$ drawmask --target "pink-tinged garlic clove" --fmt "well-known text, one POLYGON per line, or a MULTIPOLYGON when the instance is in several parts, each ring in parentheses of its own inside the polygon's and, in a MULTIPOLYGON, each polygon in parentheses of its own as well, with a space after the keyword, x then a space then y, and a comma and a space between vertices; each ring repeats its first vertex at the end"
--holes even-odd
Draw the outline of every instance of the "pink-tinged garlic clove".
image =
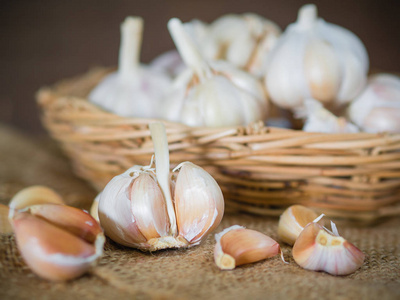
POLYGON ((366 255, 359 249, 349 242, 340 236, 329 233, 324 227, 316 223, 312 222, 304 228, 297 239, 293 247, 292 253, 295 261, 298 265, 305 269, 316 271, 323 271, 335 275, 347 275, 352 273, 362 266, 366 255))
POLYGON ((64 204, 61 196, 52 189, 47 187, 43 186, 36 185, 38 186, 31 186, 23 189, 13 196, 8 206, 12 209, 22 209, 28 207, 32 205, 49 203, 58 204, 64 204))
POLYGON ((235 225, 224 230, 215 236, 216 242, 214 253, 214 260, 219 269, 225 270, 229 270, 233 269, 237 266, 245 264, 252 263, 272 257, 280 253, 280 246, 276 241, 262 233, 254 230, 246 229, 241 226, 235 225))
POLYGON ((278 227, 278 235, 281 240, 286 243, 290 245, 294 244, 297 238, 304 228, 307 225, 318 217, 318 214, 311 209, 301 205, 292 205, 284 211, 280 217, 278 227))
MULTIPOLYGON (((96 260, 101 256, 104 242, 104 235, 100 232, 93 243, 89 243, 83 239, 66 230, 54 225, 39 217, 37 217, 25 212, 15 212, 11 220, 15 234, 18 247, 24 260, 34 273, 43 278, 54 281, 60 281, 69 280, 80 276, 87 271, 96 260)), ((91 219, 93 223, 97 224, 95 220, 91 219)))

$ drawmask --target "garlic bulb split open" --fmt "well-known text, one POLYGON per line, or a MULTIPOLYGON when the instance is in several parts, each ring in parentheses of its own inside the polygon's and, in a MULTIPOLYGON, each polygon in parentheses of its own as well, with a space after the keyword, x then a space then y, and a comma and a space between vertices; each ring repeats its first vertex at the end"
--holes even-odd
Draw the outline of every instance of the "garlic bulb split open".
POLYGON ((93 89, 89 96, 90 101, 107 110, 122 116, 130 117, 153 118, 159 117, 157 108, 161 99, 171 82, 170 77, 159 69, 146 66, 139 63, 139 57, 142 38, 143 24, 142 18, 138 17, 127 17, 121 26, 121 43, 119 57, 119 66, 118 71, 109 75, 93 89))
POLYGON ((31 270, 39 276, 48 280, 57 281, 69 280, 78 277, 87 271, 103 253, 103 247, 105 240, 101 227, 89 214, 82 210, 59 203, 58 195, 53 191, 44 187, 35 186, 21 191, 11 200, 9 217, 14 231, 18 248, 24 260, 31 270), (44 192, 42 199, 37 192, 41 190, 44 192), (56 195, 55 199, 47 196, 51 194, 56 195))
POLYGON ((275 45, 281 32, 280 28, 273 22, 253 13, 246 13, 241 15, 237 14, 229 14, 222 16, 214 21, 210 24, 206 25, 196 20, 186 23, 184 27, 189 27, 189 31, 192 35, 199 46, 199 50, 203 54, 205 58, 212 60, 225 60, 239 68, 243 69, 258 77, 264 77, 268 54, 275 45))
POLYGON ((301 205, 292 205, 284 211, 280 217, 278 227, 278 234, 280 239, 284 242, 290 245, 294 244, 297 238, 306 225, 318 218, 318 214, 311 209, 301 205))
POLYGON ((266 87, 272 101, 281 107, 296 110, 302 107, 304 99, 313 98, 325 104, 339 106, 348 102, 360 93, 366 84, 366 78, 369 66, 368 56, 364 46, 358 37, 351 32, 343 28, 325 21, 317 17, 316 5, 311 4, 300 7, 297 22, 289 25, 270 54, 268 60, 265 81, 266 87))
POLYGON ((303 230, 298 237, 293 247, 292 253, 295 261, 298 265, 306 269, 316 271, 323 271, 335 275, 347 275, 352 273, 362 266, 365 258, 365 254, 355 246, 343 238, 338 235, 337 230, 333 227, 334 232, 329 232, 322 226, 314 222, 310 222, 303 230))
POLYGON ((225 270, 229 270, 233 269, 237 266, 245 264, 252 263, 272 257, 280 253, 280 245, 271 238, 260 232, 254 230, 246 229, 242 226, 234 225, 215 235, 216 243, 214 251, 214 260, 219 269, 225 270))
POLYGON ((303 131, 310 132, 335 133, 355 133, 359 132, 358 127, 348 121, 343 117, 337 117, 332 113, 329 110, 325 109, 322 103, 314 99, 306 99, 304 102, 306 113, 306 121, 303 127, 303 131))
POLYGON ((222 218, 224 210, 224 202, 222 192, 215 180, 203 169, 189 162, 183 162, 173 171, 178 173, 170 176, 168 146, 165 129, 162 123, 151 123, 150 128, 155 150, 155 170, 150 162, 150 166, 134 166, 122 174, 115 177, 109 182, 99 196, 98 214, 101 226, 105 229, 105 234, 117 243, 147 251, 153 251, 168 248, 184 248, 196 245, 218 226, 222 218))
POLYGON ((262 85, 257 79, 243 71, 239 70, 225 62, 207 62, 201 55, 188 35, 181 22, 177 19, 170 19, 168 27, 179 52, 189 69, 180 74, 175 80, 163 103, 163 118, 172 121, 181 122, 190 126, 197 126, 216 127, 246 125, 252 122, 266 119, 268 111, 268 102, 266 93, 262 85))
POLYGON ((400 133, 400 77, 395 75, 382 73, 374 75, 370 78, 366 88, 350 105, 348 109, 348 113, 351 120, 359 126, 363 131, 373 133, 383 132, 400 133))

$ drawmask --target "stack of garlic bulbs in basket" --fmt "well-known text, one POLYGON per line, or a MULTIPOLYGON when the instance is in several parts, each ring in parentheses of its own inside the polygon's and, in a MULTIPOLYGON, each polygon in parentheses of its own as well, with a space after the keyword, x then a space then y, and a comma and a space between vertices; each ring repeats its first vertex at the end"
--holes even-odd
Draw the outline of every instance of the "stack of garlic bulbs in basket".
POLYGON ((157 58, 148 66, 138 64, 143 22, 140 18, 128 18, 121 27, 122 37, 118 71, 109 75, 91 92, 89 99, 100 107, 123 116, 146 118, 159 118, 192 126, 218 127, 246 125, 260 120, 267 122, 271 108, 268 97, 281 112, 285 111, 304 121, 303 131, 316 131, 326 133, 400 131, 399 117, 400 111, 399 97, 400 89, 400 80, 397 76, 386 74, 376 75, 368 81, 369 61, 367 51, 359 38, 348 30, 317 17, 316 5, 309 4, 300 8, 297 21, 289 25, 282 35, 279 27, 273 22, 255 14, 234 15, 230 14, 221 17, 209 24, 196 20, 183 24, 177 19, 171 19, 167 25, 178 51, 170 51, 157 58))

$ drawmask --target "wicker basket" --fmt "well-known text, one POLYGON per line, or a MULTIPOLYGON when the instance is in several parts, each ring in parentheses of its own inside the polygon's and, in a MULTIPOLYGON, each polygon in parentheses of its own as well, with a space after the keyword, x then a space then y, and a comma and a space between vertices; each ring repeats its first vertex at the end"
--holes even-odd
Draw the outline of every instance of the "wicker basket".
MULTIPOLYGON (((227 210, 277 216, 288 206, 297 203, 313 207, 331 217, 364 222, 374 221, 382 217, 400 214, 400 134, 332 134, 310 133, 294 130, 266 127, 261 122, 244 127, 220 128, 195 128, 176 123, 165 122, 167 131, 172 165, 188 160, 207 169, 219 183, 225 195, 227 210)), ((136 118, 125 118, 104 111, 87 101, 86 96, 110 70, 106 69, 96 69, 80 77, 64 81, 51 88, 43 88, 37 93, 38 102, 43 111, 42 120, 52 137, 58 141, 72 162, 77 175, 87 180, 100 191, 112 177, 136 164, 147 165, 153 153, 153 148, 148 125, 153 120, 136 118)))

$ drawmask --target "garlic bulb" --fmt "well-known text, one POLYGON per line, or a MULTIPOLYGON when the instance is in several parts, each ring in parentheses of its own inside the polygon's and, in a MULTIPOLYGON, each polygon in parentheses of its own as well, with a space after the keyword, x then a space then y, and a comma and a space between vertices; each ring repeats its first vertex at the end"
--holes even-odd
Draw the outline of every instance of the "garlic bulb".
POLYGON ((135 166, 129 169, 124 173, 113 178, 99 195, 98 213, 101 225, 104 229, 106 235, 116 242, 126 246, 137 248, 148 251, 170 248, 190 247, 196 245, 218 226, 222 218, 224 210, 224 202, 222 192, 215 180, 203 169, 189 162, 184 162, 177 166, 172 177, 170 175, 168 146, 165 129, 162 123, 151 123, 150 128, 155 150, 155 170, 151 166, 135 166), (172 193, 170 187, 174 187, 172 193))
POLYGON ((140 48, 141 44, 143 25, 143 20, 139 17, 128 17, 121 26, 121 43, 119 57, 119 66, 118 71, 109 75, 94 88, 88 97, 90 101, 107 110, 122 116, 129 117, 158 118, 158 106, 160 100, 171 83, 170 77, 159 69, 150 68, 139 63, 140 48))
POLYGON ((102 254, 105 240, 101 227, 87 212, 61 203, 58 194, 48 188, 36 186, 21 191, 11 200, 9 218, 15 235, 18 248, 24 260, 33 272, 43 278, 54 281, 61 281, 73 279, 86 272, 102 254), (41 199, 39 191, 43 191, 41 199))
POLYGON ((315 222, 310 222, 304 229, 297 238, 292 251, 293 257, 297 264, 306 269, 316 271, 324 271, 330 274, 337 275, 347 275, 355 271, 362 266, 365 258, 365 254, 362 251, 339 235, 333 222, 332 225, 333 232, 330 232, 325 228, 315 222))
POLYGON ((172 78, 174 78, 183 71, 186 67, 181 58, 177 50, 170 50, 158 56, 154 59, 152 61, 149 65, 150 67, 151 68, 155 70, 159 70, 159 72, 163 72, 167 74, 172 78))
POLYGON ((296 110, 303 106, 303 101, 308 98, 313 98, 325 104, 339 106, 348 102, 360 93, 364 87, 369 66, 368 56, 365 48, 360 39, 351 32, 343 28, 325 21, 317 17, 316 6, 311 4, 300 7, 297 22, 289 25, 270 54, 267 65, 265 84, 272 101, 281 107, 296 110))
POLYGON ((356 133, 360 131, 355 125, 348 121, 343 117, 337 117, 332 113, 329 110, 325 109, 322 103, 314 99, 306 99, 304 103, 306 111, 306 121, 303 128, 303 131, 310 132, 335 133, 356 133))
POLYGON ((372 133, 385 132, 400 133, 400 77, 395 75, 387 74, 378 74, 371 77, 366 88, 350 105, 348 109, 348 114, 351 120, 360 127, 363 131, 372 133))
POLYGON ((268 112, 268 103, 265 91, 261 83, 254 77, 222 61, 208 63, 203 59, 184 29, 181 22, 177 19, 171 19, 168 24, 169 29, 179 52, 182 56, 183 60, 190 68, 176 78, 163 104, 163 117, 171 121, 181 122, 190 126, 200 126, 215 127, 245 125, 251 122, 265 119, 268 112))
POLYGON ((208 26, 203 24, 196 20, 185 24, 185 27, 190 26, 190 32, 199 45, 199 49, 206 58, 212 60, 224 60, 259 77, 264 76, 268 54, 276 43, 281 32, 280 28, 273 22, 253 13, 246 13, 241 15, 233 14, 227 14, 217 19, 208 26))
POLYGON ((219 268, 223 270, 229 270, 233 269, 237 266, 245 264, 252 263, 272 257, 276 255, 280 252, 280 247, 278 243, 271 238, 260 232, 254 230, 246 229, 242 226, 234 225, 215 235, 216 243, 214 251, 214 261, 219 268))

